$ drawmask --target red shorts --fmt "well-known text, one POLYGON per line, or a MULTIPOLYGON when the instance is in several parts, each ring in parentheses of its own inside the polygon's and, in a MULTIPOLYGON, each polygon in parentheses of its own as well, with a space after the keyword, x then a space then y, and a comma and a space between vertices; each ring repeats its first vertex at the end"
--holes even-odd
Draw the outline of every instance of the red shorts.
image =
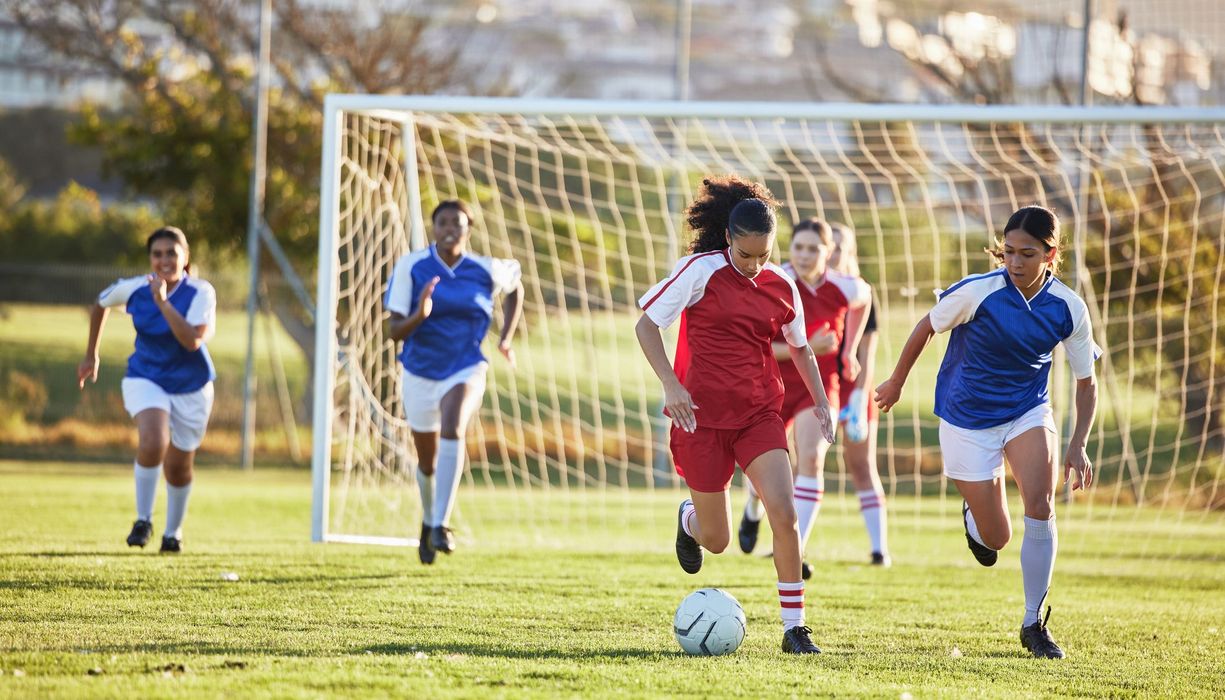
POLYGON ((671 431, 670 444, 673 458, 691 490, 706 493, 718 493, 728 489, 737 463, 743 469, 759 456, 773 449, 788 450, 785 425, 779 415, 771 411, 765 411, 744 428, 734 429, 699 428, 693 433, 689 433, 674 425, 671 431))
MULTIPOLYGON (((797 380, 786 385, 781 414, 786 426, 790 426, 801 411, 813 408, 815 404, 813 398, 802 380, 797 380)), ((831 406, 839 406, 840 379, 835 366, 826 367, 823 363, 818 363, 823 386, 831 406)))

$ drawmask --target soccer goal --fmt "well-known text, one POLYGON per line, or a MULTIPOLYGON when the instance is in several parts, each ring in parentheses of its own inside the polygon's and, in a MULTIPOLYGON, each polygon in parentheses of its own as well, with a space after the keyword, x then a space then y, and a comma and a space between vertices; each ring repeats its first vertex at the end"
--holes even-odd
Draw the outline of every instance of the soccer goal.
MULTIPOLYGON (((382 295, 396 259, 430 240, 425 214, 441 199, 462 198, 473 208, 472 250, 522 262, 526 306, 513 369, 487 344, 491 365, 485 402, 467 435, 470 464, 456 514, 461 532, 524 522, 556 530, 590 518, 577 494, 615 501, 680 484, 669 465, 660 386, 637 348, 635 300, 688 250, 680 214, 705 175, 733 172, 760 180, 782 201, 780 251, 786 251, 790 221, 813 215, 850 225, 857 235, 863 276, 874 286, 881 314, 876 376, 888 374, 912 326, 934 302, 933 290, 994 265, 984 251, 1014 208, 1036 202, 1058 211, 1069 246, 1062 278, 1089 302, 1097 340, 1107 351, 1098 366, 1100 405, 1089 448, 1100 481, 1075 507, 1119 513, 1141 503, 1184 517, 1223 505, 1225 390, 1225 142, 1220 109, 1065 108, 758 103, 629 102, 333 95, 325 103, 314 403, 314 540, 410 544, 420 521, 411 438, 401 412, 396 347, 385 335, 382 295)), ((901 402, 881 423, 878 461, 889 495, 946 498, 931 407, 938 352, 927 352, 901 402)), ((1065 440, 1072 383, 1064 361, 1055 358, 1051 392, 1065 440)), ((836 457, 826 467, 827 493, 854 489, 836 457)))

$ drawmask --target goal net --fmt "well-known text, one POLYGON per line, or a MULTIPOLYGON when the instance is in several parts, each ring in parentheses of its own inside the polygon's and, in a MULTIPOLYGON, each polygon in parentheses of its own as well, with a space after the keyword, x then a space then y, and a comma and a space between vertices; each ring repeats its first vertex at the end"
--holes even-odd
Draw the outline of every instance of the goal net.
MULTIPOLYGON (((779 256, 786 251, 790 222, 810 215, 848 224, 857 236, 862 273, 875 289, 881 315, 876 377, 887 375, 914 323, 930 308, 938 288, 994 266, 984 251, 1013 209, 1034 202, 1057 210, 1068 245, 1062 278, 1085 297, 1104 356, 1098 365, 1100 410, 1088 444, 1099 482, 1072 505, 1076 517, 1134 517, 1141 509, 1188 519, 1224 507, 1225 283, 1225 139, 1210 110, 609 102, 494 99, 330 96, 326 102, 314 420, 315 540, 408 543, 420 525, 412 441, 400 406, 398 347, 386 337, 383 294, 395 260, 431 238, 424 216, 440 199, 461 198, 473 209, 471 248, 477 253, 521 261, 526 303, 512 368, 487 344, 491 361, 485 402, 466 435, 470 463, 456 513, 459 535, 514 524, 527 538, 544 539, 579 525, 617 527, 617 509, 653 491, 680 486, 669 462, 660 387, 634 340, 635 300, 686 252, 691 235, 679 221, 703 176, 733 172, 764 182, 781 202, 779 256)), ((941 473, 932 397, 943 337, 914 370, 901 403, 880 423, 879 464, 887 492, 919 513, 921 500, 954 498, 941 473)), ((1062 357, 1055 357, 1051 393, 1063 441, 1070 431, 1071 378, 1062 357)), ((854 490, 836 452, 825 467, 827 493, 854 490)))

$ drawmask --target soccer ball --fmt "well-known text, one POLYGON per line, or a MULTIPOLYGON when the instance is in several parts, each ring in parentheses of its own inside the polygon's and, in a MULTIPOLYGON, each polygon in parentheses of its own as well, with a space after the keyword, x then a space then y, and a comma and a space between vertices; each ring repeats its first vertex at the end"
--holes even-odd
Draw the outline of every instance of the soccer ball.
POLYGON ((680 604, 674 617, 674 630, 676 638, 682 649, 688 654, 713 656, 731 653, 739 647, 746 634, 744 611, 736 599, 726 592, 716 588, 707 588, 690 593, 680 604))

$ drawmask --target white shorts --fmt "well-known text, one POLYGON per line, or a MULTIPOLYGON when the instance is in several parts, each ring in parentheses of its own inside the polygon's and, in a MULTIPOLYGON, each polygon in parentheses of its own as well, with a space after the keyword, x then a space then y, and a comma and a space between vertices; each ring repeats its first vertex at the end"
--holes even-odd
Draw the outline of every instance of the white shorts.
POLYGON ((404 370, 402 374, 402 398, 406 420, 413 431, 421 433, 438 432, 441 427, 440 403, 444 395, 457 385, 466 384, 468 388, 462 410, 461 423, 466 423, 471 414, 480 406, 485 388, 488 363, 480 362, 441 380, 434 380, 414 375, 404 370))
POLYGON ((1004 448, 1007 443, 1030 429, 1041 426, 1053 434, 1057 432, 1050 404, 1044 403, 1032 409, 1013 421, 989 428, 976 430, 960 428, 941 419, 939 429, 939 436, 945 475, 952 479, 967 481, 989 481, 1004 476, 1004 448))
POLYGON ((204 437, 214 398, 214 389, 211 381, 197 391, 179 394, 171 394, 152 381, 144 378, 123 378, 121 386, 125 409, 134 417, 143 410, 152 408, 162 410, 169 414, 171 443, 181 451, 190 452, 198 449, 204 437))

